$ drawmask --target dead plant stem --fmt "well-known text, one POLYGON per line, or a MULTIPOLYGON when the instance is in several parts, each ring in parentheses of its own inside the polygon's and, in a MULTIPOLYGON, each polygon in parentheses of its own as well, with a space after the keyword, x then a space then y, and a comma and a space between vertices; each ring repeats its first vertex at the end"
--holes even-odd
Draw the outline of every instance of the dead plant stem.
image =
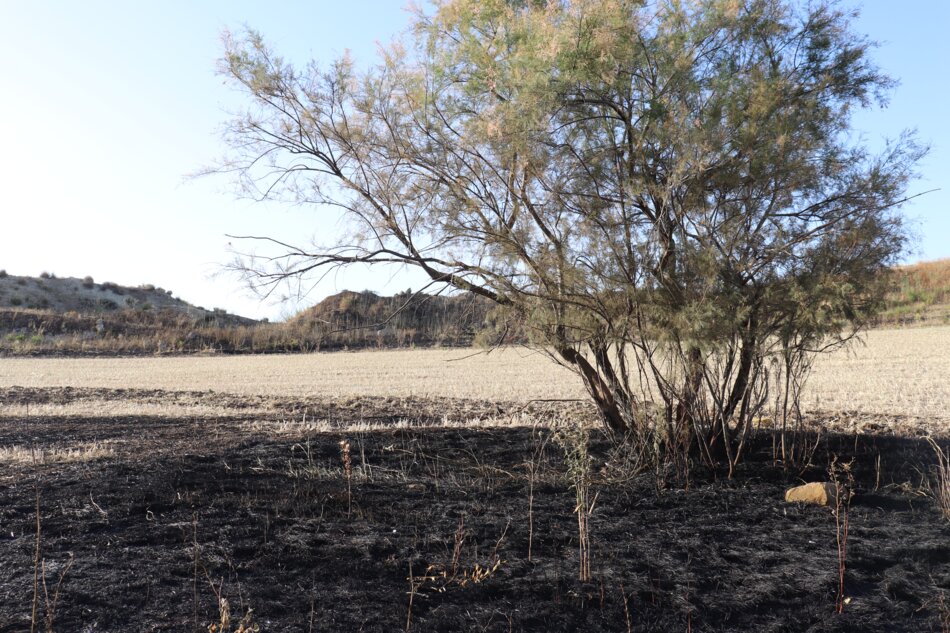
POLYGON ((409 599, 405 629, 406 632, 410 631, 411 626, 412 610, 413 601, 416 590, 416 586, 414 582, 411 560, 409 566, 409 575, 408 579, 410 588, 409 595, 409 599))
POLYGON ((199 631, 198 619, 198 568, 199 564, 197 534, 197 511, 193 515, 192 528, 193 526, 193 619, 194 629, 196 633, 199 631))
POLYGON ((53 633, 55 616, 61 586, 74 561, 74 557, 71 553, 69 560, 59 575, 53 594, 51 601, 47 589, 45 569, 45 561, 42 565, 42 581, 46 611, 45 620, 45 629, 46 633, 53 633))
POLYGON ((31 452, 33 460, 34 468, 35 506, 36 518, 35 533, 34 568, 33 595, 30 633, 35 633, 37 624, 39 599, 40 567, 41 543, 41 526, 39 476, 36 468, 35 459, 35 454, 31 447, 31 452))
POLYGON ((620 584, 620 588, 623 604, 627 633, 633 633, 633 629, 632 620, 629 608, 629 599, 625 591, 622 581, 620 584))

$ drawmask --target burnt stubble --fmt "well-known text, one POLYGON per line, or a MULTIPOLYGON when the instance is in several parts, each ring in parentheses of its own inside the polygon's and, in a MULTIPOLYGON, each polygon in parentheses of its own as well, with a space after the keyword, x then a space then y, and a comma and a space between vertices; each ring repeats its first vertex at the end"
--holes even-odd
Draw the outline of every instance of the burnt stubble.
POLYGON ((70 556, 74 562, 63 578, 53 620, 57 631, 206 631, 220 620, 218 594, 229 602, 233 629, 249 608, 261 631, 401 631, 511 631, 940 631, 950 585, 950 526, 922 490, 933 452, 923 439, 878 435, 831 435, 823 439, 808 471, 789 473, 773 463, 771 435, 754 436, 747 459, 732 479, 694 466, 687 482, 673 473, 624 476, 606 466, 611 446, 602 438, 593 440, 596 506, 591 518, 592 583, 577 582, 577 521, 561 452, 553 441, 539 451, 549 428, 408 428, 306 433, 291 438, 251 432, 236 419, 102 418, 8 418, 0 422, 2 443, 60 444, 70 437, 109 439, 118 448, 113 455, 88 461, 40 464, 8 463, 0 467, 0 632, 29 631, 33 592, 36 488, 40 492, 43 561, 50 595, 70 556), (844 614, 835 615, 838 567, 834 520, 828 508, 785 504, 783 490, 794 483, 821 479, 832 456, 854 461, 857 493, 852 502, 844 614), (341 438, 352 446, 351 500, 340 452, 341 438), (529 531, 529 471, 532 458, 536 465, 529 531))

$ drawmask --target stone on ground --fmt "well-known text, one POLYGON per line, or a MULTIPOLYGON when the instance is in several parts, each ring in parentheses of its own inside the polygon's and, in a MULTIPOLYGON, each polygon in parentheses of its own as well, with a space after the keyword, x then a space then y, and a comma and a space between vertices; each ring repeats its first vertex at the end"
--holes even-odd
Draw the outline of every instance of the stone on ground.
POLYGON ((830 504, 834 504, 836 496, 836 488, 834 484, 829 482, 814 482, 787 489, 785 496, 785 501, 791 503, 795 502, 815 504, 825 506, 830 504))

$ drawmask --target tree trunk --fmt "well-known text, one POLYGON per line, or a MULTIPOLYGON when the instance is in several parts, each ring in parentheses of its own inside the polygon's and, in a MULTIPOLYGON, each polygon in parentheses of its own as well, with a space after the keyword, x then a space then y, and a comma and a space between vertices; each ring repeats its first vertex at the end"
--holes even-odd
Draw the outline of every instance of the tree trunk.
POLYGON ((613 433, 620 436, 626 435, 630 429, 628 419, 631 412, 623 410, 611 388, 590 362, 574 348, 568 347, 563 347, 556 350, 563 359, 577 368, 589 393, 595 402, 600 412, 606 427, 613 433))
POLYGON ((692 428, 696 422, 695 415, 695 408, 698 398, 699 390, 702 383, 703 372, 701 352, 698 347, 691 346, 687 354, 687 379, 685 392, 679 400, 677 407, 675 421, 678 427, 677 431, 682 432, 684 427, 692 428))

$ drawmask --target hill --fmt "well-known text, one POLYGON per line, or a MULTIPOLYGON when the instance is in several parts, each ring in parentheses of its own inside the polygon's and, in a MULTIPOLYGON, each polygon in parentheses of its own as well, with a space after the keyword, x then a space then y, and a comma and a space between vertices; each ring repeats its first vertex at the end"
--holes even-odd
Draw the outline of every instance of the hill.
POLYGON ((234 333, 255 328, 259 322, 218 309, 210 310, 195 306, 172 296, 172 292, 147 284, 135 287, 122 286, 111 282, 97 283, 91 278, 60 278, 46 272, 39 277, 15 276, 0 270, 0 352, 19 354, 128 354, 170 351, 194 351, 219 348, 218 341, 224 333, 234 333))
POLYGON ((886 299, 886 308, 879 319, 882 325, 897 326, 940 325, 950 323, 950 258, 896 267, 891 272, 891 290, 886 299))
POLYGON ((96 283, 92 277, 78 278, 69 277, 61 278, 45 272, 40 277, 14 276, 0 269, 0 309, 26 308, 32 310, 45 310, 60 314, 69 313, 105 315, 122 313, 128 311, 149 312, 170 312, 196 319, 213 319, 222 324, 246 325, 253 323, 252 319, 231 315, 221 310, 208 310, 195 306, 172 296, 172 291, 146 284, 135 287, 122 286, 111 282, 96 283))
POLYGON ((350 347, 367 347, 446 346, 469 346, 477 340, 487 342, 513 342, 515 337, 506 336, 490 302, 473 294, 453 295, 433 295, 408 291, 391 296, 381 296, 369 291, 359 292, 345 291, 329 297, 292 317, 290 324, 307 332, 320 341, 323 348, 350 347))
MULTIPOLYGON (((507 325, 490 302, 474 295, 432 295, 408 291, 391 296, 349 291, 330 296, 281 324, 264 322, 194 306, 172 296, 171 292, 149 285, 126 287, 111 283, 97 283, 90 278, 60 278, 46 274, 38 278, 13 276, 0 270, 0 354, 25 355, 120 355, 205 352, 234 353, 299 352, 322 350, 397 347, 519 343, 525 339, 521 327, 507 325)), ((889 274, 891 289, 877 325, 885 327, 950 324, 950 258, 894 268, 889 274)))
POLYGON ((343 292, 327 298, 284 323, 268 323, 194 306, 172 296, 172 292, 149 285, 127 287, 112 283, 97 283, 91 278, 61 278, 45 273, 38 278, 9 275, 0 269, 0 355, 124 355, 203 352, 236 353, 300 352, 349 348, 471 345, 479 335, 491 341, 499 337, 488 335, 497 328, 490 303, 473 296, 440 296, 407 292, 388 297, 368 292, 343 292))

